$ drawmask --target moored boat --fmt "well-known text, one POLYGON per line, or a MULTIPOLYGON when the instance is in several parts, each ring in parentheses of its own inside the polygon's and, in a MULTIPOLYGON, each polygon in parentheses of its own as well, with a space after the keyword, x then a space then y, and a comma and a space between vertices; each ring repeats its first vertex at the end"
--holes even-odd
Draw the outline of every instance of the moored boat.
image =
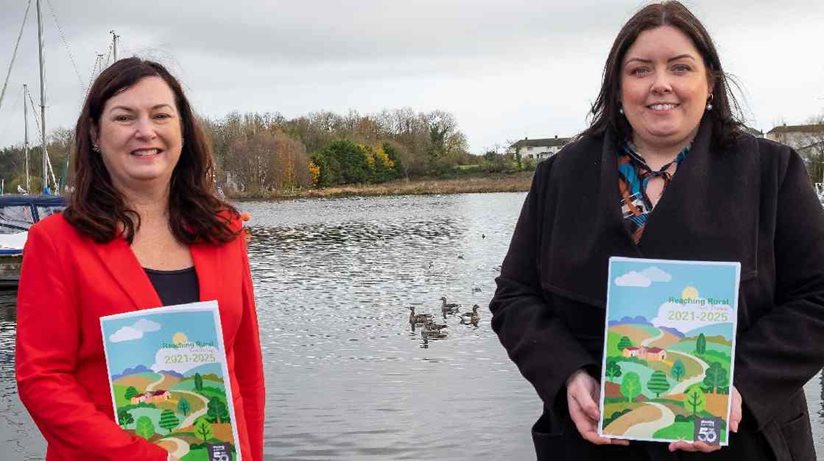
POLYGON ((0 199, 0 289, 8 289, 17 287, 19 280, 23 249, 26 241, 29 227, 40 220, 54 213, 61 211, 65 206, 65 197, 59 196, 11 195, 2 195, 0 199))

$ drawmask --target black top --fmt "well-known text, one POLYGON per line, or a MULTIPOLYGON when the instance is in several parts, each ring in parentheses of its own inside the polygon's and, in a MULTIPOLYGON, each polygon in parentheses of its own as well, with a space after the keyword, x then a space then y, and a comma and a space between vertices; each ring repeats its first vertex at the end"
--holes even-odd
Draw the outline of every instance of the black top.
POLYGON ((197 275, 194 267, 184 269, 167 271, 144 268, 151 282, 158 294, 164 306, 196 302, 199 300, 199 285, 197 275))

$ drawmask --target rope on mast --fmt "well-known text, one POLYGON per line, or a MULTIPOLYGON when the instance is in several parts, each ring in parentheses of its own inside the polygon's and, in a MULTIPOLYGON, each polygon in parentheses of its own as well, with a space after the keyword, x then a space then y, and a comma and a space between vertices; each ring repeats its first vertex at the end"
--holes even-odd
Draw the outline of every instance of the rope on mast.
MULTIPOLYGON (((53 168, 50 161, 46 148, 46 142, 44 138, 42 133, 40 121, 37 116, 36 109, 37 107, 34 102, 32 98, 30 93, 28 93, 28 97, 33 111, 33 117, 37 126, 42 148, 44 149, 43 155, 46 160, 47 168, 47 172, 43 175, 45 176, 49 173, 51 173, 53 183, 57 188, 57 183, 53 168)), ((42 187, 48 186, 48 184, 44 184, 42 187)))
POLYGON ((32 1, 33 0, 29 0, 25 11, 23 20, 14 49, 11 60, 9 66, 8 72, 3 86, 2 91, 0 91, 0 107, 1 109, 4 97, 9 79, 17 53, 19 45, 27 19, 28 14, 32 1))
POLYGON ((59 23, 55 12, 49 0, 47 0, 47 4, 50 10, 53 19, 58 30, 59 35, 67 51, 70 60, 83 92, 86 93, 87 89, 84 85, 83 80, 80 74, 73 55, 68 42, 62 29, 59 23))

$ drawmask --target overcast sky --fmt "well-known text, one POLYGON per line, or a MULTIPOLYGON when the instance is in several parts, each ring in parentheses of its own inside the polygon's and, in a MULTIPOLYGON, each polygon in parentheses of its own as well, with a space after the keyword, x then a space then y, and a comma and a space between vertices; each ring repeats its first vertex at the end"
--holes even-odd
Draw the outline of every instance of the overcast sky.
MULTIPOLYGON (((210 117, 221 117, 230 112, 279 112, 289 118, 321 110, 368 113, 407 106, 417 111, 444 110, 454 114, 474 153, 526 136, 532 138, 573 135, 585 128, 588 107, 597 95, 604 61, 614 38, 623 23, 646 2, 627 0, 349 0, 302 0, 298 1, 226 0, 171 1, 167 0, 43 0, 47 89, 47 127, 73 127, 98 53, 107 53, 113 28, 120 36, 119 57, 137 55, 161 61, 182 81, 197 112, 210 117)), ((688 0, 684 2, 705 23, 716 42, 724 66, 740 83, 748 124, 766 132, 776 124, 799 124, 824 111, 824 0, 688 0)), ((23 142, 22 83, 28 83, 35 103, 39 104, 35 7, 33 3, 0 113, 0 147, 23 142)), ((0 85, 5 77, 28 0, 0 0, 0 85)))

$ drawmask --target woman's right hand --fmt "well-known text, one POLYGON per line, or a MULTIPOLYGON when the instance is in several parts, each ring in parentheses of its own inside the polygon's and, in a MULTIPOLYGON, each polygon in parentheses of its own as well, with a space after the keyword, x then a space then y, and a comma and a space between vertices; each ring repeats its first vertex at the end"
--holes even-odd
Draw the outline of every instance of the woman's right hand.
POLYGON ((597 429, 600 413, 597 402, 600 396, 600 387, 598 382, 583 369, 579 369, 570 376, 566 383, 568 404, 570 416, 581 436, 586 440, 597 445, 629 445, 629 441, 625 440, 608 438, 599 436, 597 429))

